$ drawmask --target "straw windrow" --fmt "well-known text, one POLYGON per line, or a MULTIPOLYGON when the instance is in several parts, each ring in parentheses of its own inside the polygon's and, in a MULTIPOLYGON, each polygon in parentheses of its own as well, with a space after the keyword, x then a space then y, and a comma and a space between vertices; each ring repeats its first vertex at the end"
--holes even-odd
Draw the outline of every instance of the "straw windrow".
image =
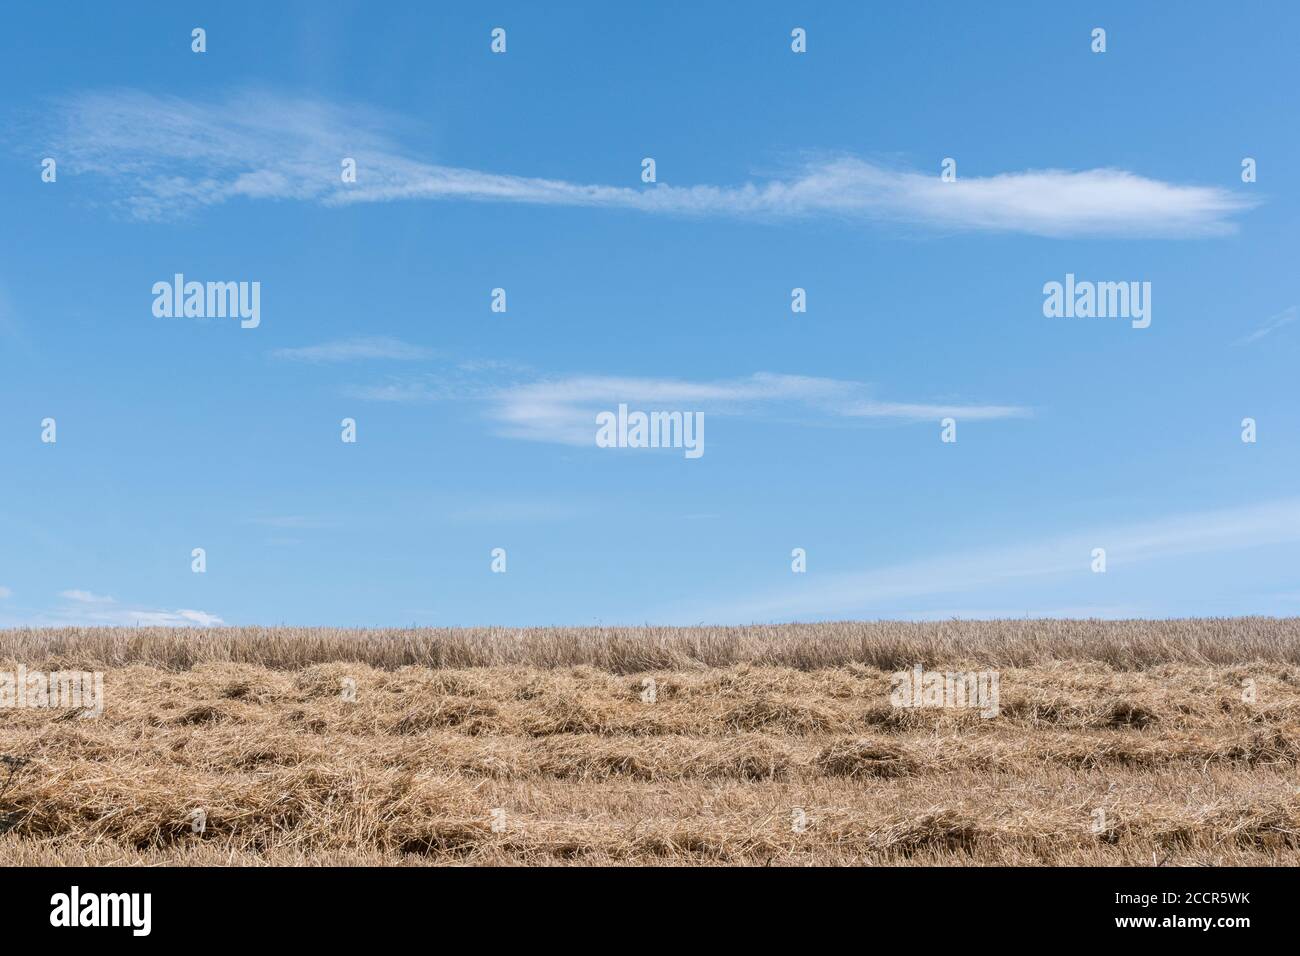
POLYGON ((0 862, 728 864, 883 863, 1300 863, 1300 639, 1295 619, 1236 621, 833 624, 744 629, 706 629, 350 632, 337 630, 11 631, 0 634, 0 670, 102 669, 105 707, 98 719, 46 708, 0 707, 0 781, 0 862), (934 669, 995 668, 1001 695, 995 717, 964 707, 899 707, 891 698, 892 672, 918 664, 934 669))

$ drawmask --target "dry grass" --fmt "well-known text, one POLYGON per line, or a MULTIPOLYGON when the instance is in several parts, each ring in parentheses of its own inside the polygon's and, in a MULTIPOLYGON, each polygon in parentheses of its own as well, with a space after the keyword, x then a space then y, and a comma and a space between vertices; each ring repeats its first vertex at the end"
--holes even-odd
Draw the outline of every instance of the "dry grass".
POLYGON ((1295 618, 1146 622, 1021 621, 984 623, 795 625, 772 628, 369 632, 289 629, 0 631, 0 668, 104 670, 106 712, 91 721, 48 710, 0 709, 0 755, 16 759, 0 772, 0 863, 371 864, 1152 864, 1300 864, 1300 623, 1295 618), (889 704, 890 672, 917 664, 938 670, 999 669, 1001 713, 984 720, 972 709, 899 710, 889 704), (644 679, 655 681, 656 701, 642 701, 644 679), (207 814, 203 833, 192 832, 192 812, 207 814), (354 702, 339 694, 345 677, 357 688, 354 702), (1253 681, 1255 701, 1242 701, 1245 680, 1253 681), (798 807, 807 826, 791 827, 798 807))
POLYGON ((357 630, 322 628, 163 629, 159 628, 28 629, 0 631, 0 660, 59 660, 110 667, 139 662, 176 670, 214 662, 251 663, 282 670, 320 663, 359 661, 385 669, 411 665, 439 668, 522 666, 549 668, 584 665, 619 673, 726 667, 746 663, 810 670, 862 664, 891 671, 918 663, 936 667, 956 661, 1022 667, 1061 660, 1098 661, 1119 669, 1139 669, 1162 663, 1229 664, 1252 661, 1300 664, 1300 618, 1207 618, 1158 621, 1015 620, 982 622, 848 622, 741 627, 703 627, 357 630))

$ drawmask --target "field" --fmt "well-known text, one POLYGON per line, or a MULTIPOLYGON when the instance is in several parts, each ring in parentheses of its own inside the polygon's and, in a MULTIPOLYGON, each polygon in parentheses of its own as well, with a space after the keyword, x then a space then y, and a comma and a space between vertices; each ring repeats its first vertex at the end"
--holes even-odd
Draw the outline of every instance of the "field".
POLYGON ((98 718, 64 708, 0 707, 0 864, 111 864, 980 865, 1300 865, 1300 619, 1247 618, 1144 622, 1036 621, 787 625, 753 628, 351 631, 323 629, 0 631, 0 672, 102 671, 105 707, 98 718), (891 697, 891 674, 920 665, 928 671, 996 673, 996 717, 972 707, 899 707, 891 697))

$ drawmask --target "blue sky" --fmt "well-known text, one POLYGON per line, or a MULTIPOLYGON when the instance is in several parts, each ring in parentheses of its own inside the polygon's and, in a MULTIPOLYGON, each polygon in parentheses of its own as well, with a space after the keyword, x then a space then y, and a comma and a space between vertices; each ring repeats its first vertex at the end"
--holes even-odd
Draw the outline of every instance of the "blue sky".
POLYGON ((665 624, 902 617, 1289 615, 1300 609, 1300 411, 1296 399, 1297 318, 1297 11, 1292 4, 768 4, 724 5, 474 4, 133 4, 129 15, 107 7, 56 3, 12 9, 0 38, 0 211, 0 624, 665 624), (705 454, 688 460, 679 449, 597 448, 594 415, 617 406, 704 414, 705 454), (152 286, 179 273, 192 280, 260 282, 260 323, 154 316, 152 286), (1150 282, 1152 322, 1043 316, 1044 286, 1069 274, 1092 281, 1150 282), (357 159, 357 182, 341 182, 341 158, 357 159), (1242 183, 1242 158, 1257 160, 1258 182, 1242 183), (807 573, 791 572, 791 549, 806 549, 807 573), (492 548, 507 550, 507 573, 492 573, 492 548), (940 182, 943 158, 957 160, 957 182, 940 182), (807 30, 807 53, 791 51, 792 28, 807 30), (207 52, 191 52, 192 28, 207 30, 207 52), (206 549, 207 573, 191 573, 193 548, 206 549), (941 442, 943 417, 957 420, 957 442, 941 442), (1106 29, 1107 52, 1091 52, 1093 27, 1106 29), (793 288, 806 289, 807 313, 791 312, 793 288), (489 50, 494 27, 506 29, 506 53, 489 50), (492 289, 506 289, 507 312, 490 310, 492 289), (657 182, 642 183, 642 158, 655 159, 657 182), (1241 441, 1244 417, 1256 419, 1258 441, 1241 441), (57 442, 41 442, 43 419, 56 419, 57 442), (346 417, 357 420, 357 442, 339 439, 346 417))

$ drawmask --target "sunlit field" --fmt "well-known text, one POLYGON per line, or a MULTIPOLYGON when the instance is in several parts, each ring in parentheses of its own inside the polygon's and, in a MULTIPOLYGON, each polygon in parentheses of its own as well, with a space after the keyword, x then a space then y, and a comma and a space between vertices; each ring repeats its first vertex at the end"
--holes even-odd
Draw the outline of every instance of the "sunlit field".
POLYGON ((755 628, 350 631, 327 629, 108 630, 0 631, 0 673, 102 672, 102 709, 0 704, 0 863, 376 864, 967 865, 974 864, 1259 865, 1300 863, 1300 618, 1147 622, 1035 621, 791 625, 755 628), (898 701, 898 672, 978 673, 996 682, 996 701, 898 701))

